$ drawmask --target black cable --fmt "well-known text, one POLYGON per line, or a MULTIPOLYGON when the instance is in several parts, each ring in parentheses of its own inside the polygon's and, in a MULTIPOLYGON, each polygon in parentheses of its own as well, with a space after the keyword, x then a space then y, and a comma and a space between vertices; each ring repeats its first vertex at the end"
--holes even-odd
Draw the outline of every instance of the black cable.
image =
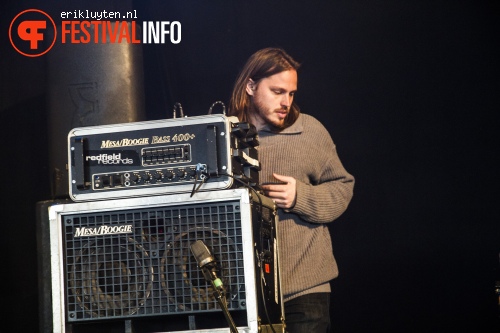
MULTIPOLYGON (((262 299, 262 303, 264 307, 264 311, 266 318, 273 333, 276 333, 270 319, 267 307, 265 300, 264 287, 263 268, 264 264, 263 259, 261 255, 259 255, 260 278, 261 295, 262 299)), ((260 231, 264 228, 263 210, 263 206, 262 199, 259 192, 244 182, 230 174, 222 174, 232 178, 240 183, 244 186, 255 192, 259 201, 259 207, 258 211, 259 215, 259 220, 261 227, 260 231)), ((260 232, 260 244, 263 245, 264 243, 263 236, 262 232, 260 232)))
POLYGON ((201 165, 203 164, 198 163, 196 167, 196 173, 192 191, 190 197, 194 197, 192 196, 199 191, 201 187, 207 180, 210 176, 209 175, 206 171, 206 166, 201 165), (201 177, 201 183, 196 188, 197 182, 201 177))
MULTIPOLYGON (((238 178, 232 175, 226 173, 221 175, 230 177, 255 193, 257 197, 259 202, 257 211, 259 215, 259 221, 261 228, 261 232, 264 227, 263 208, 264 206, 259 192, 254 188, 249 185, 238 178)), ((264 312, 272 331, 276 333, 270 319, 267 307, 265 300, 264 288, 263 279, 263 269, 264 263, 262 255, 258 255, 259 264, 260 270, 260 286, 261 291, 262 303, 264 307, 264 312)), ((194 187, 191 195, 192 196, 199 190, 201 186, 209 177, 208 173, 200 173, 206 177, 201 182, 195 192, 194 187)), ((263 233, 259 232, 260 244, 262 245, 264 244, 263 233)))
POLYGON ((195 181, 193 185, 193 189, 192 189, 190 197, 194 197, 192 196, 199 191, 201 187, 206 181, 209 178, 205 176, 201 178, 201 182, 199 183, 197 187, 196 187, 198 179, 198 173, 195 178, 195 181))

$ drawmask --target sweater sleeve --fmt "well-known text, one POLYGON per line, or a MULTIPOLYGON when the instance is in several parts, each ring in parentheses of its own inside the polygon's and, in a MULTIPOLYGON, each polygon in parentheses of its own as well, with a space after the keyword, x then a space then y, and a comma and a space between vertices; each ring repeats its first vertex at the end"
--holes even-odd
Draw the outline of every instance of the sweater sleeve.
POLYGON ((314 223, 326 223, 331 222, 339 217, 347 208, 353 195, 354 179, 351 175, 346 172, 345 174, 340 174, 336 177, 317 185, 307 184, 301 181, 297 180, 296 187, 296 201, 295 206, 289 211, 300 216, 303 220, 314 223))
POLYGON ((303 220, 313 223, 326 223, 331 222, 338 218, 347 208, 352 198, 355 178, 345 170, 338 156, 335 144, 326 129, 322 125, 320 130, 315 133, 323 137, 324 150, 330 153, 324 154, 317 172, 309 175, 309 179, 296 179, 296 202, 293 208, 289 212, 299 215, 303 220))

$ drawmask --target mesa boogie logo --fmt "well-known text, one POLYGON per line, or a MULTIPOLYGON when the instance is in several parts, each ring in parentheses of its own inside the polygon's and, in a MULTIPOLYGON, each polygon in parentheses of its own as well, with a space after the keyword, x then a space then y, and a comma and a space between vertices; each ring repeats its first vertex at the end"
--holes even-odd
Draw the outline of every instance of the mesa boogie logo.
POLYGON ((113 226, 108 226, 104 225, 97 227, 77 227, 74 233, 74 238, 83 237, 93 236, 110 235, 122 234, 133 233, 133 228, 132 230, 133 225, 129 224, 125 225, 113 226))
POLYGON ((112 148, 129 146, 133 146, 144 145, 149 144, 149 138, 140 138, 134 139, 124 138, 120 140, 103 140, 101 143, 101 148, 112 148))

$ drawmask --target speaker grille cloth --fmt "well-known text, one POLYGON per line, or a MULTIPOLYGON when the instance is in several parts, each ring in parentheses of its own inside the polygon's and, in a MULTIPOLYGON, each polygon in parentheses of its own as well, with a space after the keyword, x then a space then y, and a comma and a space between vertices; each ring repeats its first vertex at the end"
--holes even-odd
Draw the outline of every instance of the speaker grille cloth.
POLYGON ((204 278, 190 250, 190 243, 202 239, 214 256, 219 266, 218 275, 226 287, 229 311, 245 309, 245 288, 242 245, 241 218, 238 201, 228 201, 221 203, 208 203, 102 212, 62 215, 63 230, 65 287, 66 291, 66 316, 68 321, 78 321, 171 314, 221 311, 214 296, 212 287, 204 278))

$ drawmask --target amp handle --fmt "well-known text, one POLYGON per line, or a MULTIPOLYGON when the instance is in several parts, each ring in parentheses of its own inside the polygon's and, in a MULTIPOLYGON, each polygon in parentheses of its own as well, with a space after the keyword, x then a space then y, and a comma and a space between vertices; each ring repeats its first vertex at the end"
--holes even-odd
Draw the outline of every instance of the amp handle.
POLYGON ((217 177, 219 175, 218 154, 217 130, 217 128, 215 125, 208 125, 206 135, 207 133, 207 165, 208 171, 208 175, 217 177))
POLYGON ((80 190, 85 189, 84 168, 85 168, 84 163, 84 151, 85 139, 80 137, 76 137, 74 141, 73 149, 72 150, 73 159, 72 177, 74 185, 80 190))

